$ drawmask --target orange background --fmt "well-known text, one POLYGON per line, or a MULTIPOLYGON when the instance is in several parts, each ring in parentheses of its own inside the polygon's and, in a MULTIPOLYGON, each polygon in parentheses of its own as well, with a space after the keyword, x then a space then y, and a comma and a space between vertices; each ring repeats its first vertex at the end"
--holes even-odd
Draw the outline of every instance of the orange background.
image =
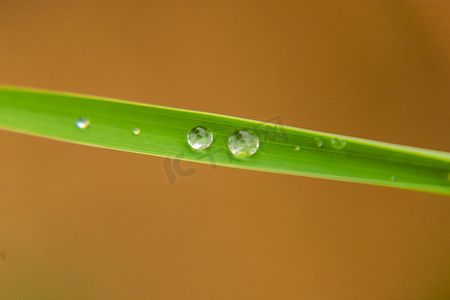
MULTIPOLYGON (((0 299, 442 299, 450 297, 450 199, 444 196, 380 187, 217 167, 183 162, 182 167, 197 169, 191 177, 180 177, 170 186, 161 158, 87 147, 7 132, 0 130, 0 299)), ((286 125, 439 150, 450 151, 449 125, 450 113, 450 2, 442 1, 220 1, 0 1, 0 85, 15 85, 96 95, 243 117, 263 121, 279 115, 286 125)))

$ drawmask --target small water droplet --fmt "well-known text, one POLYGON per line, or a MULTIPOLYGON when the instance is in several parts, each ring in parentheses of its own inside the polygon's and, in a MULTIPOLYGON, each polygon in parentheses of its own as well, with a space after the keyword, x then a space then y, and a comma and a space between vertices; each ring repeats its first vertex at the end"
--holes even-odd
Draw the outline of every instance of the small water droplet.
POLYGON ((392 176, 390 177, 391 181, 396 181, 396 176, 392 176))
POLYGON ((194 149, 197 150, 202 150, 207 148, 212 144, 213 140, 213 136, 212 132, 208 129, 202 126, 198 126, 193 128, 188 132, 187 139, 188 144, 194 149))
POLYGON ((295 151, 299 151, 300 149, 299 145, 298 147, 297 145, 294 149, 295 151))
POLYGON ((247 157, 251 156, 256 153, 259 147, 259 139, 257 136, 250 133, 244 130, 238 130, 232 134, 229 138, 228 143, 228 147, 232 154, 238 157, 247 157))
POLYGON ((134 135, 139 135, 141 132, 142 131, 138 128, 134 128, 133 127, 132 132, 134 135))
POLYGON ((316 146, 320 148, 321 147, 323 146, 323 142, 321 138, 315 137, 314 140, 316 146))
POLYGON ((81 129, 84 129, 88 127, 90 123, 90 120, 87 118, 83 116, 79 118, 75 123, 76 126, 81 129))
POLYGON ((331 143, 333 147, 334 148, 338 150, 339 150, 344 148, 346 144, 346 142, 340 138, 333 138, 331 142, 331 143))

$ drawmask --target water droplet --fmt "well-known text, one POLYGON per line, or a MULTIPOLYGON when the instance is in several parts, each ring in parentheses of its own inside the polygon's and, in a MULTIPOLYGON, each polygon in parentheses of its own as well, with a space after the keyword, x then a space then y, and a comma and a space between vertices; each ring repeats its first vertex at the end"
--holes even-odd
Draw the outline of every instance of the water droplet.
POLYGON ((139 135, 141 132, 142 131, 138 128, 134 128, 133 127, 132 132, 134 135, 139 135))
POLYGON ((229 138, 228 143, 228 147, 232 154, 238 157, 247 157, 251 156, 256 153, 259 147, 259 139, 256 135, 252 135, 252 134, 244 130, 238 130, 232 134, 229 138))
POLYGON ((323 146, 323 142, 321 138, 315 137, 314 140, 316 146, 320 148, 321 147, 323 146))
POLYGON ((396 176, 392 176, 390 177, 391 181, 396 181, 396 176))
POLYGON ((333 138, 331 142, 331 143, 333 147, 334 148, 338 150, 339 150, 344 148, 346 144, 346 142, 340 138, 333 138))
POLYGON ((297 145, 294 149, 295 151, 299 151, 300 149, 299 145, 298 147, 297 145))
POLYGON ((212 144, 213 140, 213 136, 212 132, 208 129, 202 126, 198 126, 193 128, 188 132, 187 139, 188 143, 193 149, 198 150, 202 150, 207 148, 212 144))
POLYGON ((88 127, 90 123, 90 120, 87 118, 83 116, 79 118, 75 123, 76 126, 81 129, 84 129, 88 127))

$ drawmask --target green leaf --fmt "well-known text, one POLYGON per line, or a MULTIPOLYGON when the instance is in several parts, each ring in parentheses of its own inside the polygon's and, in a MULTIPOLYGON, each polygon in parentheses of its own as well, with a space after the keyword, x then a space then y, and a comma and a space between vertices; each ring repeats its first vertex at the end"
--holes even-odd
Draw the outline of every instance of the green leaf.
POLYGON ((0 128, 74 143, 210 164, 263 171, 348 181, 387 186, 445 194, 450 194, 450 154, 441 152, 396 145, 284 126, 276 118, 267 123, 207 113, 134 103, 103 98, 63 93, 29 90, 17 88, 0 87, 0 128), (259 137, 260 145, 258 151, 252 156, 245 158, 237 158, 228 150, 228 139, 236 130, 246 130, 259 137), (186 138, 188 131, 195 126, 203 126, 211 130, 214 136, 214 140, 211 146, 204 150, 193 150, 188 144, 186 138), (83 129, 78 128, 75 123, 83 117, 89 119, 89 126, 83 129), (135 134, 131 131, 137 127, 141 133, 135 134))

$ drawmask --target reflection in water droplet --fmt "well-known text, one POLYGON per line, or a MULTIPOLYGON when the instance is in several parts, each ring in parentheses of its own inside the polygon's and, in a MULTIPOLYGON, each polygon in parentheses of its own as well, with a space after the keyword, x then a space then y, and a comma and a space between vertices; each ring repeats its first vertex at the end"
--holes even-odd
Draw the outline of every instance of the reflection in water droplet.
POLYGON ((320 148, 321 147, 323 146, 323 142, 321 138, 315 137, 314 140, 316 146, 320 148))
POLYGON ((295 151, 299 151, 300 149, 299 145, 298 147, 297 145, 294 149, 295 151))
POLYGON ((333 148, 337 149, 338 150, 343 149, 345 147, 346 143, 345 141, 340 138, 333 138, 331 143, 332 143, 333 148))
POLYGON ((212 132, 208 129, 202 126, 198 126, 193 128, 188 132, 187 139, 188 144, 194 149, 197 150, 202 150, 207 148, 212 144, 213 140, 213 136, 212 132))
POLYGON ((83 116, 79 118, 75 123, 76 126, 81 129, 84 129, 88 127, 90 123, 90 120, 87 118, 83 116))
POLYGON ((259 147, 259 139, 256 135, 252 135, 252 134, 244 130, 238 130, 232 134, 229 138, 228 143, 228 147, 232 154, 238 157, 247 157, 251 156, 256 153, 259 147))
POLYGON ((389 178, 393 181, 396 181, 396 176, 392 176, 389 178))
POLYGON ((132 132, 134 135, 139 135, 141 132, 142 131, 138 128, 134 128, 133 127, 132 132))

